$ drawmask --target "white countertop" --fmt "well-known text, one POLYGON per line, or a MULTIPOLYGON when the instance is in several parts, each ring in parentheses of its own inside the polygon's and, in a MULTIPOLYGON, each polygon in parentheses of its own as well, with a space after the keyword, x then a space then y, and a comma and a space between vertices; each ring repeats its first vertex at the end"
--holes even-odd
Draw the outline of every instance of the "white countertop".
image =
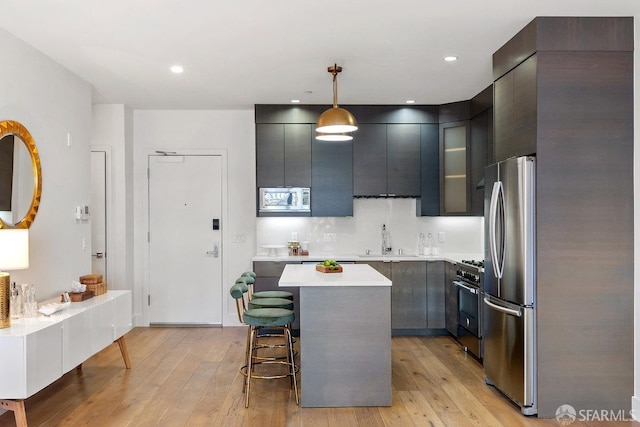
POLYGON ((336 273, 325 273, 317 271, 315 265, 289 264, 285 267, 279 282, 279 287, 319 287, 348 286, 391 286, 392 282, 383 275, 368 265, 364 264, 348 264, 342 265, 344 272, 336 273))
POLYGON ((327 259, 332 259, 341 262, 352 262, 381 261, 385 262, 406 261, 445 261, 457 263, 463 260, 483 260, 483 254, 474 253, 442 253, 438 255, 422 256, 408 254, 404 255, 381 255, 335 254, 314 254, 307 256, 280 256, 256 255, 251 259, 254 261, 291 262, 318 262, 327 259))
MULTIPOLYGON (((30 318, 23 317, 16 319, 11 319, 11 327, 0 329, 0 336, 22 336, 34 333, 40 330, 48 327, 89 309, 94 306, 102 304, 129 291, 114 290, 110 290, 105 293, 80 302, 72 302, 66 310, 60 311, 48 316, 38 313, 36 317, 30 318)), ((60 296, 59 297, 44 301, 38 303, 38 307, 48 303, 56 302, 60 302, 60 296)))

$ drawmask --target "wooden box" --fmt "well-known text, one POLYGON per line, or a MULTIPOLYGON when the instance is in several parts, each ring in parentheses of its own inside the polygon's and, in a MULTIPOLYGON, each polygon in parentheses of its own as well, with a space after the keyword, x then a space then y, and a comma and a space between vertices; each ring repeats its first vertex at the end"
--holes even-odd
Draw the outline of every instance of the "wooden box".
MULTIPOLYGON (((79 302, 93 297, 93 292, 91 291, 86 291, 84 292, 70 292, 68 293, 70 298, 72 302, 79 302)), ((64 302, 64 297, 65 296, 61 295, 61 302, 64 302)))
POLYGON ((338 265, 339 266, 334 266, 334 268, 337 267, 336 269, 332 269, 328 266, 324 266, 323 264, 317 264, 316 266, 316 270, 325 273, 339 273, 343 271, 343 270, 342 266, 338 265))
POLYGON ((92 291, 95 296, 103 294, 107 292, 107 283, 105 282, 99 282, 101 283, 91 284, 86 284, 86 290, 88 291, 92 291))
POLYGON ((97 284, 102 282, 104 277, 100 274, 87 274, 89 275, 84 275, 79 277, 79 279, 80 283, 85 284, 97 284))

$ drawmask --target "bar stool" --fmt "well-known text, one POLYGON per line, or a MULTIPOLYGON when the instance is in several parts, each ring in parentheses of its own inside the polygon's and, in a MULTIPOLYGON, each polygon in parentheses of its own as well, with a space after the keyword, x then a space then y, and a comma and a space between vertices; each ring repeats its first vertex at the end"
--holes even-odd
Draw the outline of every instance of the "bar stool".
POLYGON ((249 308, 257 308, 280 307, 280 308, 293 309, 293 301, 292 299, 273 296, 264 297, 266 296, 259 297, 254 295, 252 291, 254 279, 249 276, 240 276, 234 284, 243 283, 247 286, 248 292, 247 290, 249 308), (252 307, 251 304, 255 305, 252 307))
POLYGON ((248 409, 251 379, 269 379, 290 378, 290 388, 294 389, 296 404, 299 404, 299 400, 297 384, 297 373, 299 369, 295 363, 293 343, 289 325, 295 318, 294 311, 280 308, 267 308, 247 309, 245 305, 244 296, 248 289, 245 283, 241 282, 233 285, 230 290, 231 296, 235 299, 238 317, 241 323, 249 326, 245 356, 245 363, 239 370, 245 378, 242 391, 245 392, 245 407, 248 409), (256 360, 255 356, 257 333, 261 328, 281 328, 286 341, 287 355, 286 360, 272 359, 264 359, 256 360), (276 364, 288 366, 287 374, 259 375, 254 372, 254 367, 259 364, 276 364))
MULTIPOLYGON (((275 308, 279 308, 289 310, 294 310, 294 304, 292 300, 283 298, 250 298, 247 303, 248 309, 275 308)), ((256 349, 264 349, 268 348, 272 349, 277 348, 281 348, 285 346, 283 343, 271 343, 268 339, 275 337, 284 338, 284 335, 279 328, 262 328, 257 335, 255 345, 256 349), (263 338, 266 340, 261 340, 263 338)), ((236 280, 236 284, 244 284, 248 290, 251 286, 247 284, 247 279, 251 280, 251 277, 245 276, 236 280)), ((284 356, 279 356, 261 357, 255 356, 255 358, 260 360, 269 359, 282 359, 284 356)), ((294 351, 294 357, 298 353, 294 351)), ((292 342, 296 342, 295 337, 292 342)))
POLYGON ((246 271, 241 274, 241 279, 244 278, 249 288, 249 299, 260 298, 284 298, 288 299, 293 300, 293 293, 286 291, 277 290, 269 291, 262 291, 254 292, 254 285, 256 276, 255 272, 251 271, 246 271))

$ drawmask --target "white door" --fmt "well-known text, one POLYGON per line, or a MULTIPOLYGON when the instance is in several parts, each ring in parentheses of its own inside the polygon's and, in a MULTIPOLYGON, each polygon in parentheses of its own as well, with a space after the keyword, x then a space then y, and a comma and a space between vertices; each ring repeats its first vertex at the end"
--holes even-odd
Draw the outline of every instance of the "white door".
POLYGON ((222 325, 222 250, 221 246, 222 178, 222 156, 212 155, 149 155, 149 324, 222 325))
POLYGON ((107 209, 106 188, 106 152, 102 151, 91 151, 91 212, 92 273, 98 274, 102 274, 104 281, 108 281, 107 276, 107 260, 106 256, 107 236, 106 207, 107 209))

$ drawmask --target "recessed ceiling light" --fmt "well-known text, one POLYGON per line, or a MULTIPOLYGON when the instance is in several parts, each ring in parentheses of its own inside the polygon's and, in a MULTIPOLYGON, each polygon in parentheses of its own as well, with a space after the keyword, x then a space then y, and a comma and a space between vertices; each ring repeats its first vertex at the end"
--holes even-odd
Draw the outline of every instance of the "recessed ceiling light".
POLYGON ((302 102, 298 99, 293 99, 289 102, 294 103, 299 103, 302 102))
POLYGON ((458 57, 456 56, 446 56, 445 58, 444 56, 444 61, 448 62, 452 62, 458 60, 458 57))
POLYGON ((170 69, 173 73, 178 74, 182 73, 184 70, 182 66, 178 65, 173 65, 175 66, 170 67, 170 69))
POLYGON ((406 100, 405 103, 408 104, 413 104, 417 101, 411 99, 410 100, 406 100))

